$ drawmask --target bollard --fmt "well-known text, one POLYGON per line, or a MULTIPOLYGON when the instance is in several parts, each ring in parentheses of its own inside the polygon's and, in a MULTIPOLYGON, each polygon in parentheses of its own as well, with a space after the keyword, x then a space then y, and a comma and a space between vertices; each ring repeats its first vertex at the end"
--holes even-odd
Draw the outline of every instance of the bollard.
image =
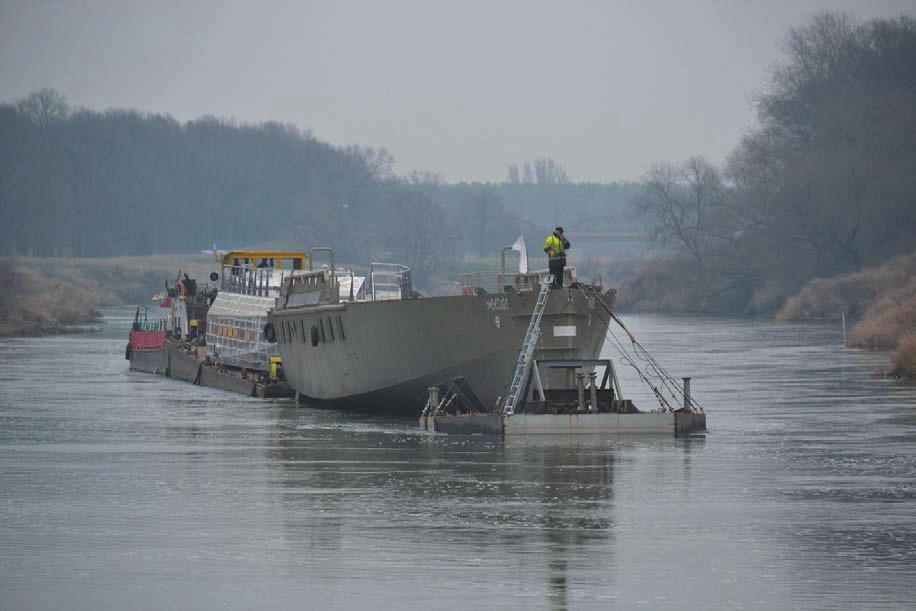
POLYGON ((576 382, 578 401, 578 408, 581 412, 585 410, 585 396, 584 381, 585 375, 582 373, 576 373, 576 382))
POLYGON ((691 377, 684 377, 683 379, 684 387, 684 403, 683 408, 686 410, 691 411, 690 391, 690 387, 691 377))
POLYGON ((590 407, 591 411, 596 412, 598 411, 597 391, 597 372, 592 371, 588 375, 589 379, 590 395, 591 406, 590 407))

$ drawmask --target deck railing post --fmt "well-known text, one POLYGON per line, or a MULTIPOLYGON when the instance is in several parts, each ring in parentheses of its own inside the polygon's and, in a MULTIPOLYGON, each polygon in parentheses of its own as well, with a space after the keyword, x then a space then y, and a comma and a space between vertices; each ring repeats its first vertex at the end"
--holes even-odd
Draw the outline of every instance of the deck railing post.
POLYGON ((576 376, 576 383, 578 403, 578 407, 580 411, 585 411, 585 393, 584 382, 585 374, 580 372, 575 374, 576 376))
POLYGON ((597 412, 598 408, 597 395, 597 372, 591 371, 588 375, 589 381, 590 397, 591 405, 590 407, 591 411, 597 412))

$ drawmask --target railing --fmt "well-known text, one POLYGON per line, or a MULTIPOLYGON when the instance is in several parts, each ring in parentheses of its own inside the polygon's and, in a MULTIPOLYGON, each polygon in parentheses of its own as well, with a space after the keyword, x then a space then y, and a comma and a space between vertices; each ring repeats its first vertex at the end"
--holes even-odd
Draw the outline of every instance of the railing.
POLYGON ((135 315, 131 330, 134 331, 144 331, 148 332, 161 331, 165 329, 165 321, 161 319, 153 320, 149 320, 149 310, 147 306, 138 306, 135 315))
POLYGON ((351 268, 337 268, 335 271, 335 276, 338 283, 339 293, 339 297, 341 301, 349 301, 351 302, 364 299, 364 295, 363 290, 365 278, 361 276, 357 276, 351 268))
POLYGON ((374 262, 370 264, 369 280, 370 284, 369 295, 373 301, 409 299, 411 295, 412 289, 410 274, 410 269, 406 266, 398 264, 374 262))
POLYGON ((329 270, 322 270, 297 273, 286 280, 283 287, 279 303, 281 308, 307 306, 323 304, 336 304, 340 302, 341 298, 335 274, 329 270))
POLYGON ((296 270, 286 270, 270 268, 260 268, 245 266, 224 266, 220 290, 232 293, 263 297, 269 297, 276 298, 280 296, 280 291, 284 278, 288 278, 295 273, 299 274, 303 272, 296 270))
POLYGON ((324 269, 305 272, 297 272, 287 278, 279 295, 281 299, 281 307, 294 307, 351 301, 376 301, 410 299, 413 293, 409 268, 400 264, 382 263, 372 263, 367 276, 357 275, 351 268, 324 269))
POLYGON ((155 321, 143 321, 135 323, 132 328, 133 331, 155 332, 164 330, 164 320, 159 320, 155 321))
POLYGON ((304 292, 317 290, 321 290, 325 285, 330 276, 326 269, 317 271, 310 271, 295 275, 289 278, 288 283, 291 292, 304 292))
POLYGON ((515 273, 485 272, 462 273, 462 285, 465 294, 470 294, 479 289, 496 294, 504 292, 506 287, 510 287, 519 292, 535 291, 539 289, 544 272, 515 273))

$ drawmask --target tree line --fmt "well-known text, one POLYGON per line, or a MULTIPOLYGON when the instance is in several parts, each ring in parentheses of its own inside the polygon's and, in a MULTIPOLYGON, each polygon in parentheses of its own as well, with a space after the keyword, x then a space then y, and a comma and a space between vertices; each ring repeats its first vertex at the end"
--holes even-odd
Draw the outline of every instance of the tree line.
POLYGON ((217 241, 225 245, 277 239, 279 225, 282 240, 294 238, 297 229, 326 233, 347 214, 357 214, 371 199, 370 193, 391 168, 385 151, 328 145, 293 126, 274 123, 246 125, 209 116, 182 124, 168 116, 128 110, 71 110, 64 98, 52 90, 41 90, 13 104, 0 105, 0 205, 7 220, 1 228, 3 250, 9 253, 85 257, 197 250, 217 241))
POLYGON ((654 166, 643 179, 643 190, 634 201, 651 226, 658 244, 674 257, 669 265, 651 272, 696 288, 680 292, 686 309, 748 311, 770 310, 811 278, 832 276, 878 263, 916 248, 916 20, 905 16, 859 23, 845 14, 823 13, 788 33, 784 57, 763 92, 755 99, 758 123, 739 143, 721 168, 700 157, 654 166))
POLYGON ((501 184, 447 183, 434 173, 416 171, 397 177, 393 171, 394 158, 384 149, 329 145, 298 127, 274 122, 250 124, 209 116, 183 123, 167 115, 127 110, 98 111, 71 107, 61 94, 46 88, 14 102, 0 104, 0 215, 0 253, 37 256, 96 257, 194 251, 212 246, 235 247, 263 244, 304 248, 318 244, 335 246, 342 261, 407 261, 420 283, 445 261, 469 255, 494 256, 521 233, 545 234, 556 223, 572 224, 593 217, 616 227, 628 221, 624 211, 635 186, 572 183, 560 163, 548 158, 523 165, 518 178, 501 184))

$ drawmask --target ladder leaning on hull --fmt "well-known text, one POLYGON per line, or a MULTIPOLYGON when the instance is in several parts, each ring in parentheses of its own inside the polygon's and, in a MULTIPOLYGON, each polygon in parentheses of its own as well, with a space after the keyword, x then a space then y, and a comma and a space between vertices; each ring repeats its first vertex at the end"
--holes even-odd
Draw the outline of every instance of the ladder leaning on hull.
POLYGON ((528 376, 536 347, 541 331, 541 320, 547 302, 552 281, 552 275, 547 275, 543 277, 541 286, 519 356, 516 369, 504 404, 503 413, 507 415, 512 415, 517 407, 524 383, 528 376))

